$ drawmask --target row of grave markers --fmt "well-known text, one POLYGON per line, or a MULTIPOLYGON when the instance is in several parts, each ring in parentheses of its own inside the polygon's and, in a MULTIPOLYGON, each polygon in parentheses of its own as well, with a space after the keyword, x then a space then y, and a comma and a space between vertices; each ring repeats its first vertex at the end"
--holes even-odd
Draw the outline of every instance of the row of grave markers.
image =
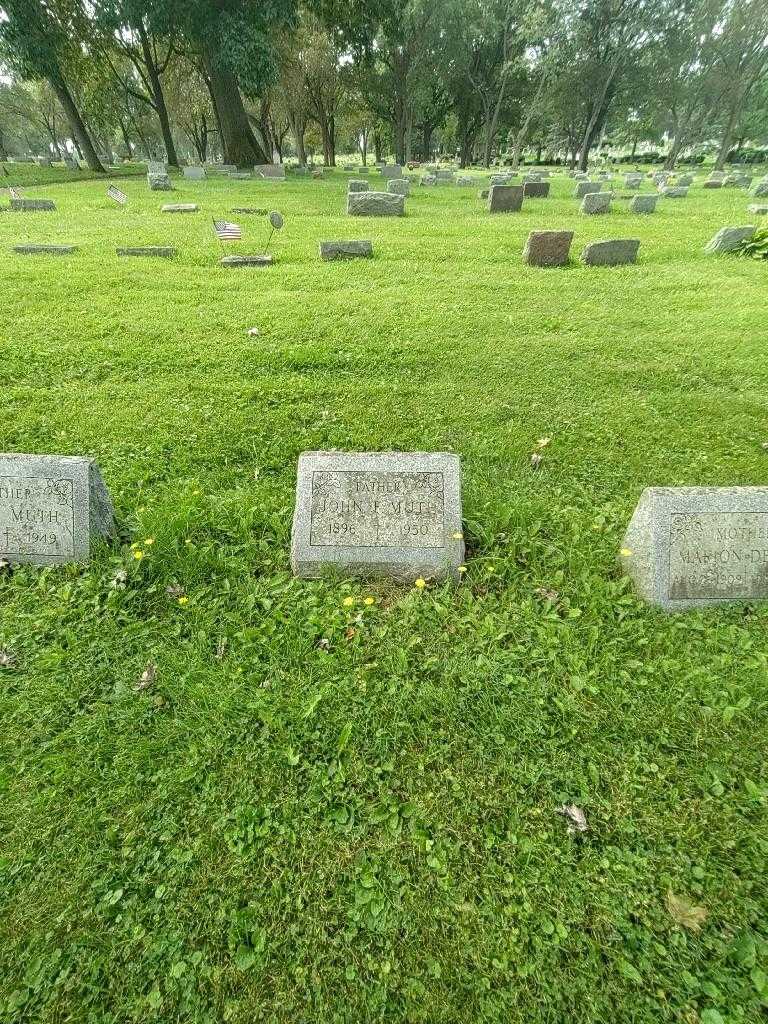
MULTIPOLYGON (((465 569, 460 456, 443 452, 325 452, 305 452, 299 457, 291 545, 291 565, 298 578, 319 578, 329 575, 390 578, 398 581, 459 579, 465 569)), ((618 554, 640 597, 671 612, 731 601, 768 600, 768 487, 651 487, 642 493, 618 554)), ((116 544, 119 536, 110 495, 95 461, 83 457, 0 453, 0 564, 46 566, 88 561, 97 542, 116 544)))

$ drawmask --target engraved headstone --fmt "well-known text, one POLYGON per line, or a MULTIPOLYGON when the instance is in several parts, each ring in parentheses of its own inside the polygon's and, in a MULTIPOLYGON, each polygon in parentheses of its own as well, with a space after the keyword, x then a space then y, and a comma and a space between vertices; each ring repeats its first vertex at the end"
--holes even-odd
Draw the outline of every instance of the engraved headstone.
POLYGON ((582 250, 581 259, 586 265, 599 266, 615 266, 636 263, 640 243, 639 239, 610 239, 590 243, 582 250))
POLYGON ((548 181, 534 180, 528 180, 523 184, 524 198, 545 198, 549 196, 550 188, 550 184, 548 181))
POLYGON ((562 266, 568 264, 570 247, 573 237, 573 231, 545 231, 534 231, 529 234, 523 253, 523 260, 527 265, 542 267, 549 267, 562 266))
POLYGON ((523 185, 510 185, 500 186, 494 185, 489 189, 488 204, 489 213, 502 212, 516 212, 521 210, 523 201, 523 185))
POLYGON ((610 212, 611 204, 611 193, 607 192, 590 192, 583 196, 580 212, 586 215, 593 215, 606 214, 610 212))
POLYGON ((199 208, 198 204, 188 203, 182 203, 178 204, 164 204, 161 208, 161 212, 168 213, 186 213, 197 212, 199 208))
POLYGON ((768 487, 661 487, 646 489, 642 494, 625 536, 620 558, 640 597, 669 611, 700 607, 730 601, 768 600, 768 487))
POLYGON ((373 256, 372 242, 368 240, 339 240, 337 241, 320 241, 319 246, 320 257, 324 261, 342 260, 360 257, 369 257, 373 256))
POLYGON ((630 212, 638 214, 650 214, 655 212, 658 199, 657 195, 650 194, 633 196, 629 206, 630 212))
POLYGON ((364 453, 306 452, 299 457, 296 502, 292 535, 291 561, 296 576, 315 578, 330 570, 361 576, 389 576, 402 580, 455 576, 464 559, 459 456, 448 453, 364 453))
POLYGON ((577 184, 574 193, 574 198, 579 199, 583 198, 587 194, 600 192, 602 187, 600 182, 594 182, 587 180, 580 180, 577 184))
POLYGON ((253 255, 230 255, 222 257, 219 262, 222 267, 229 268, 256 267, 265 267, 270 266, 274 263, 272 254, 255 254, 253 255))
POLYGON ((10 207, 11 211, 31 212, 38 211, 56 211, 56 206, 54 200, 44 199, 20 198, 12 198, 10 202, 10 207))
POLYGON ((27 454, 0 454, 0 557, 12 563, 28 563, 43 566, 88 560, 94 539, 111 540, 116 532, 111 500, 96 463, 89 458, 27 454))
POLYGON ((402 178, 402 166, 395 164, 393 165, 383 165, 379 168, 381 176, 386 179, 397 179, 402 178))
POLYGON ((408 197, 410 193, 410 179, 406 178, 392 178, 387 181, 387 192, 390 194, 408 197))
POLYGON ((716 234, 706 245, 704 251, 708 254, 728 253, 739 249, 742 243, 751 239, 756 231, 754 224, 745 226, 723 227, 716 234))
POLYGON ((170 178, 167 173, 157 174, 148 173, 147 177, 148 185, 151 191, 168 191, 173 190, 170 178))
POLYGON ((258 178, 266 178, 284 180, 286 175, 285 169, 285 165, 281 164, 264 164, 254 166, 254 176, 258 178))
POLYGON ((183 168, 183 175, 186 180, 206 180, 206 172, 204 167, 191 165, 183 168))
POLYGON ((14 252, 18 254, 41 254, 68 255, 76 252, 76 247, 72 245, 52 244, 38 244, 31 243, 14 246, 14 252))
POLYGON ((347 214, 354 216, 403 216, 405 212, 405 196, 395 195, 385 192, 369 192, 347 193, 347 214))
POLYGON ((368 180, 354 179, 349 179, 348 184, 348 192, 362 192, 370 190, 370 184, 368 180))
POLYGON ((176 253, 176 248, 168 246, 136 246, 132 247, 123 247, 116 250, 117 256, 143 256, 167 258, 172 258, 176 253))

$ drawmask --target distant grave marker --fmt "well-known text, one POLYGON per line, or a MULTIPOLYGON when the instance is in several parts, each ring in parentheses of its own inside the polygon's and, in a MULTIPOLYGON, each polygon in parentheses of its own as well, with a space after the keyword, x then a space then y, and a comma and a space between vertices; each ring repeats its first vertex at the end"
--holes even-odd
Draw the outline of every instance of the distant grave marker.
POLYGON ((489 189, 488 208, 490 213, 507 212, 516 212, 521 210, 523 201, 523 185, 494 185, 489 189))
POLYGON ((405 216, 405 196, 387 193, 369 191, 347 194, 347 214, 353 216, 405 216))
POLYGON ((540 267, 557 267, 567 265, 569 258, 570 248, 574 233, 570 231, 534 231, 529 234, 523 253, 523 261, 529 265, 540 267))
POLYGON ((371 257, 373 253, 372 241, 368 240, 348 240, 346 241, 320 241, 319 246, 320 257, 324 261, 344 260, 361 257, 371 257))
POLYGON ((615 266, 636 263, 640 243, 639 239, 612 239, 592 242, 583 249, 581 259, 585 264, 593 266, 615 266))

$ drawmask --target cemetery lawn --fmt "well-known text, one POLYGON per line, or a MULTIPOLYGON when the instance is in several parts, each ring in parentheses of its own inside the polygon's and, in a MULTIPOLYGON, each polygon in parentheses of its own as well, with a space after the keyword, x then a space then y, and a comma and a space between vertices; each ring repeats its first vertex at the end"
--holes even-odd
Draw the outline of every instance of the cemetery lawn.
MULTIPOLYGON (((580 218, 570 182, 556 178, 551 199, 527 202, 521 214, 489 216, 473 188, 415 188, 404 219, 346 218, 344 173, 322 180, 177 182, 176 193, 149 193, 143 180, 119 182, 131 198, 125 210, 109 202, 103 180, 24 189, 25 196, 55 198, 57 213, 0 214, 1 451, 94 455, 125 529, 122 550, 99 550, 88 567, 19 570, 0 579, 0 719, 0 1019, 9 1022, 429 1022, 758 1022, 768 1006, 768 767, 768 606, 736 606, 670 617, 637 601, 615 560, 639 493, 648 485, 765 485, 768 474, 768 264, 703 256, 702 247, 720 226, 750 223, 744 191, 694 188, 686 201, 661 200, 655 216, 631 216, 620 199, 609 217, 580 218), (460 586, 293 580, 288 560, 297 455, 304 450, 450 450, 462 455, 467 571, 460 586), (282 210, 286 220, 270 270, 222 270, 210 220, 242 204, 282 210), (532 228, 575 228, 573 255, 596 238, 640 237, 637 267, 527 269, 520 254, 532 228), (321 264, 319 239, 373 238, 374 260, 321 264), (175 260, 118 259, 116 245, 177 244, 175 260), (77 243, 73 257, 13 255, 9 247, 22 242, 77 243), (572 837, 556 808, 570 802, 585 810, 589 831, 572 837), (160 215, 167 202, 200 202, 197 215, 160 215), (529 456, 546 437, 541 469, 532 470, 529 456)), ((264 218, 232 215, 245 232, 226 252, 258 252, 267 233, 264 218)))

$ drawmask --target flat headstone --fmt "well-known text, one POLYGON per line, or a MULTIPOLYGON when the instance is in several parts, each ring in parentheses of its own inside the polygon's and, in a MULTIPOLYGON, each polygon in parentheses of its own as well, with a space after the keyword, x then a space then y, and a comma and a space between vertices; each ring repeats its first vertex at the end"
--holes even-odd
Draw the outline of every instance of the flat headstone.
POLYGON ((13 211, 29 212, 42 211, 56 211, 56 206, 54 200, 43 199, 19 198, 10 200, 10 209, 13 211))
POLYGON ((187 166, 183 168, 183 175, 186 180, 206 180, 206 173, 204 168, 200 166, 187 166))
POLYGON ((631 200, 629 207, 630 212, 638 214, 651 214, 655 212, 659 196, 651 194, 634 196, 631 200))
POLYGON ((591 192, 583 195, 580 213, 587 215, 593 215, 606 214, 610 212, 611 204, 611 193, 607 192, 591 192))
POLYGON ((161 212, 168 213, 188 213, 197 212, 200 207, 196 204, 189 204, 182 203, 178 204, 164 204, 161 208, 161 212))
POLYGON ((358 576, 386 576, 405 581, 420 578, 456 577, 464 558, 459 456, 447 453, 362 453, 306 452, 299 457, 296 502, 292 534, 291 561, 295 575, 312 579, 332 570, 358 576))
POLYGON ((763 216, 768 216, 768 204, 750 204, 747 208, 747 212, 754 215, 763 216))
POLYGON ((688 187, 670 186, 664 186, 661 191, 661 193, 665 198, 674 199, 679 199, 687 197, 688 193, 688 187))
POLYGON ((379 168, 381 176, 386 179, 397 179, 401 178, 403 169, 401 165, 393 164, 395 165, 383 165, 379 168))
POLYGON ((403 216, 405 212, 405 197, 400 195, 394 195, 387 192, 369 192, 347 193, 347 214, 354 216, 403 216))
POLYGON ((752 188, 751 193, 752 196, 757 197, 768 196, 768 181, 760 181, 752 188))
POLYGON ((72 254, 77 251, 77 247, 72 245, 42 244, 23 244, 14 246, 13 252, 20 254, 43 254, 66 255, 72 254))
POLYGON ((636 263, 640 243, 639 239, 610 239, 590 243, 582 250, 581 259, 585 264, 595 266, 615 266, 636 263))
POLYGON ((524 183, 523 188, 525 198, 545 198, 549 196, 550 190, 550 183, 547 181, 535 181, 529 180, 524 183))
POLYGON ((0 558, 13 563, 28 563, 41 566, 87 561, 94 541, 99 538, 108 541, 114 538, 116 531, 111 500, 96 463, 88 458, 65 456, 18 454, 0 454, 0 558))
POLYGON ((498 186, 494 185, 489 189, 488 204, 489 213, 502 212, 516 212, 521 210, 523 201, 523 185, 502 185, 498 186))
POLYGON ((455 179, 455 184, 460 187, 470 187, 475 186, 476 182, 474 178, 468 175, 457 175, 455 179))
POLYGON ((256 165, 253 170, 254 177, 259 178, 284 179, 286 175, 285 165, 281 164, 264 164, 262 165, 256 165))
POLYGON ((768 487, 658 487, 643 491, 624 538, 620 560, 642 598, 669 611, 697 608, 729 601, 762 601, 768 599, 768 487))
POLYGON ((348 192, 362 192, 370 190, 370 184, 368 180, 354 179, 349 179, 348 184, 348 192))
POLYGON ((722 179, 716 178, 711 178, 704 181, 703 186, 704 189, 718 189, 722 188, 723 183, 722 179))
POLYGON ((387 181, 387 193, 407 197, 410 195, 410 179, 406 178, 392 178, 387 181))
POLYGON ((264 267, 271 266, 274 262, 271 254, 258 254, 254 255, 229 255, 220 259, 220 266, 227 268, 258 267, 264 267))
POLYGON ((167 174, 148 174, 147 178, 150 190, 155 191, 168 191, 173 190, 170 178, 167 174))
POLYGON ((368 240, 350 240, 340 241, 320 241, 319 246, 320 256, 322 260, 326 261, 352 259, 358 257, 371 257, 373 253, 372 241, 368 240))
POLYGON ((247 207, 235 207, 231 209, 231 212, 236 214, 257 215, 266 216, 269 212, 267 208, 247 207))
POLYGON ((529 234, 523 253, 523 261, 529 265, 541 267, 551 267, 562 266, 568 264, 570 247, 573 237, 573 231, 534 231, 529 234))
POLYGON ((756 229, 754 225, 744 225, 746 226, 723 227, 716 234, 705 246, 704 252, 708 254, 728 253, 740 249, 741 243, 752 238, 756 229))
POLYGON ((176 248, 168 246, 140 246, 136 247, 123 247, 116 250, 117 255, 129 257, 134 256, 142 256, 168 258, 172 258, 176 253, 176 248))
POLYGON ((578 180, 574 193, 574 198, 581 199, 587 194, 601 192, 602 190, 602 183, 586 180, 578 180))

